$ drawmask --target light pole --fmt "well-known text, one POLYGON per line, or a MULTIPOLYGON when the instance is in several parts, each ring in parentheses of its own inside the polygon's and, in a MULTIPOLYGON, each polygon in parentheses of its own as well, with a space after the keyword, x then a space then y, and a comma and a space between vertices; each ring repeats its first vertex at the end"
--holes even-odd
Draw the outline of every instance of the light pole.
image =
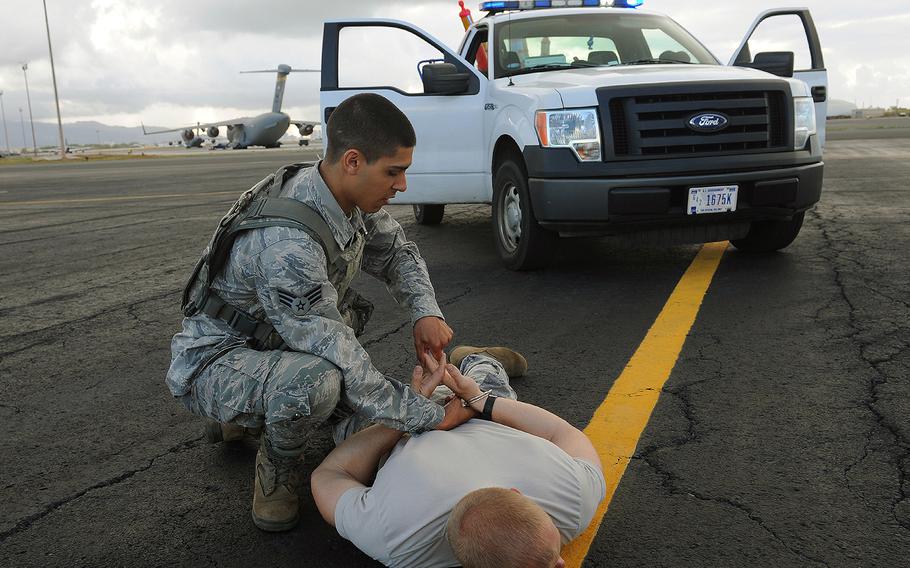
POLYGON ((34 156, 35 154, 37 157, 37 149, 33 118, 32 110, 30 102, 30 97, 27 79, 27 72, 28 64, 23 62, 22 67, 24 75, 27 97, 28 106, 30 118, 30 122, 32 135, 34 156))
POLYGON ((19 107, 20 124, 22 131, 22 138, 23 142, 22 147, 23 153, 27 148, 27 144, 25 131, 24 127, 23 108, 19 107))
POLYGON ((62 125, 62 121, 60 111, 55 72, 53 56, 50 36, 48 18, 47 13, 46 0, 43 0, 44 10, 50 59, 54 91, 59 133, 60 151, 61 158, 65 158, 65 143, 62 125))
POLYGON ((0 114, 2 114, 3 125, 6 144, 8 154, 11 154, 10 144, 5 116, 5 110, 2 99, 3 91, 0 91, 0 114))

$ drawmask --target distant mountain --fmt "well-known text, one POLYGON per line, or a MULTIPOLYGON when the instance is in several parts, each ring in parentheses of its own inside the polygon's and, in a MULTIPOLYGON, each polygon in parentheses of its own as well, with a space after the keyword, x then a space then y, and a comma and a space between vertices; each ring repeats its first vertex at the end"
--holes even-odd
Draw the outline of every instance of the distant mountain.
MULTIPOLYGON (((132 127, 112 126, 93 121, 80 121, 63 124, 64 136, 67 143, 71 145, 86 144, 125 144, 137 143, 144 144, 165 143, 169 141, 180 141, 179 132, 145 136, 140 126, 132 127)), ((24 147, 29 148, 33 145, 30 123, 26 120, 23 125, 18 121, 7 120, 7 129, 9 136, 9 145, 14 150, 24 147)), ((52 122, 34 122, 36 142, 38 146, 57 146, 59 139, 57 124, 52 122)), ((6 141, 0 128, 0 148, 6 150, 6 141)), ((166 127, 146 126, 147 130, 158 130, 166 127)))
POLYGON ((830 117, 851 116, 856 109, 856 105, 850 102, 836 99, 829 99, 827 107, 827 116, 830 117))

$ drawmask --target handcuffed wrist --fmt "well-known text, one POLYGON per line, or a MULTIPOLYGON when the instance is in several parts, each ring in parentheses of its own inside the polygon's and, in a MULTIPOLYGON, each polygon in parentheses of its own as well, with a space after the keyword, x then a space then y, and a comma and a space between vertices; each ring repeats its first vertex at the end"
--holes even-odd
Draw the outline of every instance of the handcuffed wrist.
POLYGON ((491 394, 490 390, 485 391, 481 390, 478 394, 471 397, 467 399, 462 399, 461 403, 463 407, 470 407, 475 410, 479 412, 481 411, 486 398, 491 394), (477 408, 477 405, 481 405, 480 409, 477 408))

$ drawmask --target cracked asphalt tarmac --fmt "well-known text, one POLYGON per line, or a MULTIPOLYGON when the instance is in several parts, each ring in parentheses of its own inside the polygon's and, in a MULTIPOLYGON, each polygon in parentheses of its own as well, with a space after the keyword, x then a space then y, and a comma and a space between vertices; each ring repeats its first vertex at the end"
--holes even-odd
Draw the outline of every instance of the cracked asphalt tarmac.
MULTIPOLYGON (((297 149, 109 162, 6 166, 0 172, 0 330, 0 566, 375 566, 321 521, 308 494, 304 495, 299 528, 280 535, 256 530, 248 515, 255 444, 208 445, 201 435, 201 422, 171 398, 162 380, 169 361, 168 340, 180 325, 179 294, 186 276, 232 197, 280 165, 312 154, 297 149)), ((842 131, 827 145, 824 193, 795 243, 779 254, 752 256, 728 250, 591 549, 585 566, 831 566, 903 566, 910 555, 910 192, 910 137, 854 140, 842 131)), ((493 249, 488 206, 449 206, 442 226, 415 226, 408 206, 389 207, 426 257, 441 305, 456 333, 455 343, 510 345, 527 355, 531 371, 514 385, 521 398, 557 412, 579 427, 585 425, 639 344, 699 247, 695 246, 628 248, 604 239, 563 240, 557 264, 544 272, 514 273, 501 268, 493 249)), ((364 278, 357 285, 377 306, 363 342, 380 369, 397 378, 407 377, 413 357, 407 317, 377 282, 364 278)), ((309 469, 331 448, 324 435, 315 440, 307 455, 309 469)))

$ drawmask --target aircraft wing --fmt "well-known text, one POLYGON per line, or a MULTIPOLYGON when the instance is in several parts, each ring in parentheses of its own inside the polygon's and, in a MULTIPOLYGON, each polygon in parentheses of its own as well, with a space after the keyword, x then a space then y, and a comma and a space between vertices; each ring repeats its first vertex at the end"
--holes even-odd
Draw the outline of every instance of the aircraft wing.
POLYGON ((306 121, 295 120, 291 119, 290 123, 296 126, 301 136, 308 136, 312 135, 314 130, 316 126, 320 125, 320 122, 306 121))
POLYGON ((247 116, 241 118, 223 121, 196 124, 172 129, 159 130, 153 131, 147 131, 143 123, 142 130, 144 135, 148 135, 183 131, 188 129, 192 130, 197 129, 205 129, 214 126, 241 126, 246 122, 250 120, 247 116))

